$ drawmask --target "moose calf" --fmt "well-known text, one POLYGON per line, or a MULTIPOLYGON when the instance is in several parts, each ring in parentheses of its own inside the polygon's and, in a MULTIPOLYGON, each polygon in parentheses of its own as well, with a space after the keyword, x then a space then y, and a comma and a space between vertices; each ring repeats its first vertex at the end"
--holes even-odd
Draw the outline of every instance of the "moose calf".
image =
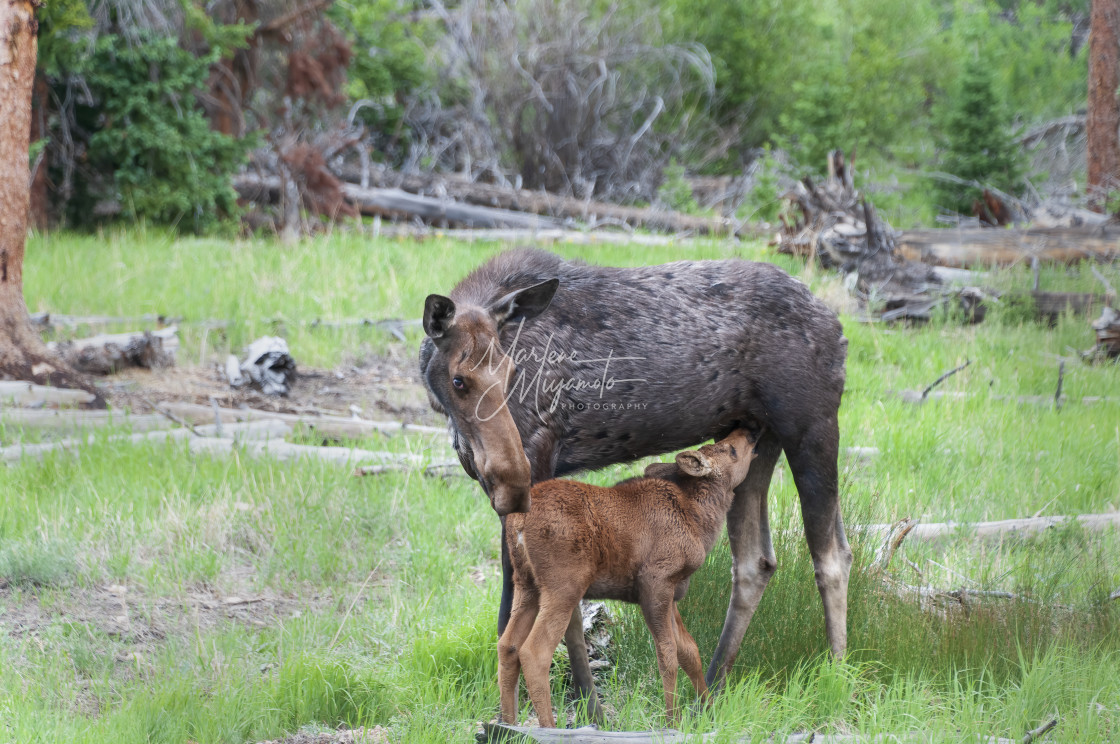
POLYGON ((648 466, 643 477, 625 480, 610 488, 563 480, 549 480, 532 487, 530 511, 506 516, 505 531, 513 567, 514 595, 511 619, 498 643, 501 717, 505 723, 516 724, 519 670, 524 672, 527 690, 542 727, 554 727, 549 684, 549 667, 555 650, 581 598, 612 599, 639 604, 654 639, 669 721, 676 720, 675 689, 678 665, 684 669, 701 698, 707 694, 696 643, 686 629, 675 602, 684 597, 690 576, 699 568, 718 537, 737 486, 746 478, 758 438, 739 428, 722 441, 678 454, 675 463, 656 463, 648 466))

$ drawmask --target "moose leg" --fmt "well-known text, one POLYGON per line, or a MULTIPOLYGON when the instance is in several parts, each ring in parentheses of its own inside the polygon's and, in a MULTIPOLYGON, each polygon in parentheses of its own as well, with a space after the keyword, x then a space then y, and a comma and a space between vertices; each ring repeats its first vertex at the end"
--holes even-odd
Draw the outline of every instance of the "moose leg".
POLYGON ((697 694, 697 700, 706 701, 708 697, 708 692, 704 677, 698 648, 696 642, 685 626, 676 602, 674 602, 672 607, 674 638, 676 645, 678 664, 685 672, 691 681, 697 694))
POLYGON ((549 670, 553 655, 569 622, 572 606, 577 606, 582 593, 569 597, 542 591, 537 618, 519 653, 527 690, 541 726, 548 728, 555 727, 555 720, 552 709, 549 681, 549 670))
POLYGON ((787 448, 786 452, 799 496, 808 545, 813 562, 816 582, 823 602, 827 636, 832 654, 837 657, 842 656, 847 646, 847 593, 850 569, 853 558, 845 533, 839 505, 837 464, 839 432, 836 417, 809 427, 798 446, 787 448))
POLYGON ((767 493, 774 468, 781 451, 780 442, 774 433, 766 431, 756 445, 757 456, 751 464, 746 480, 735 489, 735 497, 728 513, 727 529, 732 557, 732 591, 724 626, 706 676, 707 683, 714 692, 720 689, 737 656, 745 633, 765 588, 776 569, 776 559, 772 545, 768 520, 767 493))
POLYGON ((502 723, 516 725, 518 716, 518 684, 521 667, 520 656, 520 649, 531 631, 537 616, 539 607, 539 598, 535 591, 523 589, 517 592, 510 620, 498 643, 498 677, 500 696, 500 710, 502 723))
POLYGON ((605 723, 605 718, 594 683, 590 665, 583 627, 583 620, 580 605, 577 601, 566 629, 564 638, 568 651, 573 687, 576 694, 585 701, 588 718, 600 726, 605 723))
POLYGON ((506 519, 501 517, 501 535, 500 550, 502 574, 502 584, 498 618, 498 636, 502 635, 510 619, 514 591, 513 582, 513 570, 506 537, 506 519))

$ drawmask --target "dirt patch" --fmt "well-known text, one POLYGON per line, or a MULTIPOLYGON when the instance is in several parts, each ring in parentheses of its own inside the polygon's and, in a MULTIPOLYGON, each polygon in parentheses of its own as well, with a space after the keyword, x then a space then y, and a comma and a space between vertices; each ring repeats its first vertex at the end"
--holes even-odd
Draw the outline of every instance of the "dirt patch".
POLYGON ((90 588, 73 588, 64 594, 23 591, 16 598, 11 588, 0 590, 0 599, 6 607, 0 612, 0 625, 12 636, 41 634, 52 623, 67 622, 85 625, 133 648, 130 653, 158 643, 171 636, 185 636, 212 629, 224 622, 233 621, 254 627, 267 627, 283 620, 298 617, 304 612, 317 610, 329 603, 330 599, 322 596, 302 597, 282 596, 266 590, 224 595, 201 589, 186 592, 178 596, 152 596, 136 586, 103 585, 90 588))
POLYGON ((332 370, 298 367, 296 380, 288 397, 267 396, 251 388, 232 388, 227 380, 223 368, 217 365, 156 369, 127 369, 106 378, 100 384, 101 390, 112 407, 148 413, 154 403, 177 401, 208 405, 212 400, 224 407, 247 407, 270 411, 301 414, 320 413, 345 416, 356 414, 367 419, 394 420, 442 427, 447 419, 432 411, 420 379, 414 354, 403 348, 386 355, 367 360, 360 365, 344 365, 332 370))

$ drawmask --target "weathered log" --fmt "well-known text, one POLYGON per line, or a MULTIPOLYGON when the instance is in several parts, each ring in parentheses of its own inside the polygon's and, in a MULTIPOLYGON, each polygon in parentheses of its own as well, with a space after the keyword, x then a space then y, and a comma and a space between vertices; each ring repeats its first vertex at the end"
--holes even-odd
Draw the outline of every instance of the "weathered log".
POLYGON ((87 391, 81 390, 49 387, 22 381, 0 381, 0 404, 12 404, 22 406, 61 405, 74 406, 91 403, 97 397, 87 391))
POLYGON ((348 439, 358 439, 376 433, 391 435, 400 433, 433 434, 447 434, 446 428, 411 424, 393 421, 377 421, 339 416, 295 414, 275 412, 246 408, 235 409, 214 407, 189 403, 166 402, 159 404, 159 408, 174 414, 194 424, 213 423, 216 415, 223 421, 247 421, 271 419, 284 422, 294 427, 307 429, 329 438, 348 439))
POLYGON ((132 366, 152 369, 173 366, 175 361, 175 353, 179 345, 176 325, 158 330, 115 334, 107 334, 61 342, 52 342, 47 346, 58 353, 77 369, 88 374, 107 375, 126 367, 132 366))
MULTIPOLYGON (((0 462, 12 463, 25 459, 38 459, 52 452, 63 451, 73 453, 98 440, 93 434, 87 437, 32 444, 15 444, 0 448, 0 462)), ((257 421, 225 425, 224 432, 228 441, 236 443, 276 439, 281 439, 291 433, 291 428, 282 422, 274 421, 257 421)), ((108 437, 106 441, 137 444, 162 442, 215 437, 217 433, 217 426, 209 425, 189 429, 181 428, 108 437)))
MULTIPOLYGON (((1085 315, 1094 313, 1105 304, 1106 299, 1104 295, 1088 293, 1052 292, 1032 291, 1029 295, 1034 302, 1039 316, 1048 320, 1053 323, 1063 314, 1070 312, 1081 315, 1085 315)), ((1016 297, 1013 293, 1010 297, 1016 297)))
POLYGON ((111 411, 98 411, 41 409, 5 408, 0 410, 0 420, 17 428, 63 432, 79 432, 84 430, 114 427, 127 427, 137 432, 166 429, 176 426, 174 422, 161 414, 140 414, 134 415, 117 410, 111 411))
MULTIPOLYGON (((433 462, 423 468, 422 474, 429 477, 469 477, 458 461, 433 462)), ((394 463, 392 464, 362 465, 355 468, 354 475, 360 477, 378 475, 395 472, 402 472, 416 470, 414 466, 403 463, 394 463)))
MULTIPOLYGON (((342 171, 344 195, 356 202, 363 214, 390 216, 420 217, 427 220, 471 227, 555 230, 561 228, 564 220, 578 220, 591 225, 610 224, 677 233, 691 233, 701 235, 729 235, 761 237, 761 227, 725 218, 698 216, 652 208, 632 207, 560 196, 541 192, 475 183, 452 177, 392 175, 373 169, 382 176, 369 178, 370 188, 356 185, 362 179, 357 172, 342 171), (473 210, 468 207, 484 207, 495 212, 473 210), (471 217, 467 220, 453 220, 453 215, 471 217), (409 195, 418 197, 420 201, 408 200, 409 195)), ((244 198, 271 203, 279 200, 280 178, 243 174, 234 178, 234 187, 244 198)))
MULTIPOLYGON (((728 741, 737 744, 797 744, 881 744, 905 742, 924 742, 929 740, 929 731, 916 731, 874 735, 844 734, 798 733, 752 740, 749 736, 730 736, 713 732, 703 734, 683 733, 672 729, 624 732, 602 731, 593 726, 569 729, 516 726, 484 721, 481 732, 476 735, 477 744, 513 744, 517 742, 544 744, 683 744, 690 742, 728 741)), ((1005 738, 978 736, 973 739, 977 744, 1028 744, 1056 723, 1049 723, 1019 740, 1005 738)))
POLYGON ((135 316, 108 316, 100 315, 82 316, 45 312, 30 314, 31 323, 42 331, 55 327, 74 328, 84 326, 129 325, 153 323, 162 326, 182 321, 182 318, 171 318, 163 315, 153 314, 146 314, 135 316))
POLYGON ((1084 260, 1111 261, 1120 258, 1120 227, 1101 226, 1092 228, 1043 228, 994 230, 982 229, 932 229, 902 231, 897 242, 898 254, 905 258, 929 264, 962 268, 978 265, 1010 265, 1029 262, 1036 257, 1042 261, 1068 263, 1084 260))
POLYGON ((556 220, 547 216, 461 203, 449 200, 422 196, 396 189, 363 188, 352 184, 343 184, 342 190, 347 199, 355 203, 362 215, 409 219, 418 217, 427 222, 452 226, 491 228, 503 227, 524 229, 543 228, 557 228, 561 224, 556 220))
MULTIPOLYGON (((1076 521, 1084 530, 1098 532, 1110 528, 1120 528, 1120 511, 1111 513, 1064 516, 1035 517, 971 523, 956 522, 934 523, 918 523, 909 530, 907 540, 929 542, 955 536, 963 536, 979 538, 1001 537, 1033 534, 1069 524, 1076 521)), ((870 536, 883 536, 892 534, 896 529, 897 524, 873 524, 853 527, 854 530, 870 536)))

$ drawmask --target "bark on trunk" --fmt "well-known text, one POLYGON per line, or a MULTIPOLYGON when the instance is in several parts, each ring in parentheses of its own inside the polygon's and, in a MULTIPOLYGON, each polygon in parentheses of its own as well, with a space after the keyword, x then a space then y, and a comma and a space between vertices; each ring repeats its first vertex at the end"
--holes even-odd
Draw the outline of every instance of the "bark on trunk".
POLYGON ((1117 96, 1120 83, 1120 0, 1093 0, 1091 7, 1089 57, 1087 130, 1088 144, 1088 186, 1092 209, 1103 212, 1108 192, 1120 188, 1120 101, 1117 96))
MULTIPOLYGON (((90 388, 90 384, 76 374, 46 348, 31 326, 22 290, 22 273, 29 204, 29 177, 28 162, 32 88, 35 78, 37 34, 34 0, 0 0, 0 123, 0 209, 0 378, 27 380, 56 386, 90 388)), ((104 408, 104 400, 96 394, 96 403, 104 408)))

